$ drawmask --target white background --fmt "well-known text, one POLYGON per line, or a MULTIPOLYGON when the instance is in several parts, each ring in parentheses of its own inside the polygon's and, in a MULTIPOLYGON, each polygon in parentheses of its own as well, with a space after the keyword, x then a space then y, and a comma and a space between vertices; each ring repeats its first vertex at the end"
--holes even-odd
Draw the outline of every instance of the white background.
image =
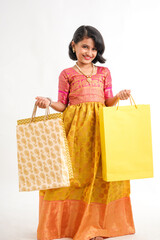
MULTIPOLYGON (((30 117, 36 96, 48 96, 57 101, 58 77, 63 69, 74 65, 73 61, 68 58, 68 46, 76 29, 82 25, 91 25, 97 28, 102 34, 105 40, 106 50, 104 56, 108 59, 105 65, 110 69, 112 77, 114 94, 125 88, 132 90, 132 94, 137 104, 150 104, 151 110, 154 168, 154 179, 131 180, 131 198, 136 231, 136 235, 113 238, 121 240, 160 240, 160 167, 159 158, 160 154, 159 139, 160 133, 159 124, 160 120, 159 113, 159 89, 160 71, 159 67, 160 61, 160 38, 159 34, 160 12, 160 0, 83 0, 79 1, 69 0, 0 0, 0 101, 1 107, 0 128, 0 188, 1 192, 0 201, 0 239, 7 240, 11 239, 18 240, 35 240, 38 221, 38 192, 18 193, 18 180, 16 134, 16 120, 30 117)), ((42 115, 44 110, 38 109, 38 115, 42 115)), ((127 100, 121 104, 129 104, 127 100)))

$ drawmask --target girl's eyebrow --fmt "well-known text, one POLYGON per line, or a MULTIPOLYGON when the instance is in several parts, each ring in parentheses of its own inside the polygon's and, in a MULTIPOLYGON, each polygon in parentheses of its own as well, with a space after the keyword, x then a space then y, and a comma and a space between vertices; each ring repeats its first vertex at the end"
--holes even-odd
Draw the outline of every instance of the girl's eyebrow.
MULTIPOLYGON (((86 44, 82 44, 82 46, 86 46, 88 47, 90 46, 86 44)), ((96 47, 93 47, 93 50, 95 48, 96 50, 96 47)))

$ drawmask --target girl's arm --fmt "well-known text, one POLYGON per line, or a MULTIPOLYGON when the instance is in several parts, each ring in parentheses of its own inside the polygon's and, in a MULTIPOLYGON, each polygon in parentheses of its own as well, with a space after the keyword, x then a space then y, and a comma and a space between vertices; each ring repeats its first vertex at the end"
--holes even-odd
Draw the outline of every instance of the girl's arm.
POLYGON ((67 105, 60 102, 51 102, 50 107, 51 107, 55 110, 61 112, 62 112, 66 109, 67 105))
POLYGON ((36 105, 41 108, 45 108, 49 106, 53 108, 55 110, 59 112, 62 112, 66 109, 67 105, 62 103, 63 102, 52 102, 50 99, 42 97, 36 97, 36 105))
POLYGON ((105 101, 105 105, 109 107, 115 105, 118 101, 118 99, 123 100, 125 100, 129 98, 131 93, 131 91, 129 90, 123 90, 121 91, 113 97, 107 98, 105 101))
POLYGON ((116 96, 108 98, 105 100, 105 105, 108 107, 115 105, 118 101, 118 99, 117 94, 116 96))

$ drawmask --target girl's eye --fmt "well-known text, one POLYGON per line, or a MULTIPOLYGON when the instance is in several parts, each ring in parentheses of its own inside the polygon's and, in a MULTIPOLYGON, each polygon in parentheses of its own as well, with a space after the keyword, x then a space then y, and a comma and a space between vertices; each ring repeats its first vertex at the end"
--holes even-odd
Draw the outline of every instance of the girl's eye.
MULTIPOLYGON (((87 45, 83 45, 83 48, 88 48, 88 46, 87 45)), ((92 49, 93 51, 97 51, 97 49, 95 48, 92 49)))

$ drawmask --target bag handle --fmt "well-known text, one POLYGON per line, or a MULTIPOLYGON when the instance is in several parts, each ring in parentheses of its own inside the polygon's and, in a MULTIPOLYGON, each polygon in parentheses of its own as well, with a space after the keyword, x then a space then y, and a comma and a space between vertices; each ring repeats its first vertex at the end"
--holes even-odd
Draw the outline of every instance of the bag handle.
MULTIPOLYGON (((35 103, 32 114, 30 123, 29 124, 34 121, 34 120, 36 116, 37 107, 36 103, 35 103)), ((44 123, 46 121, 46 117, 48 120, 48 115, 50 114, 49 105, 47 108, 46 106, 44 118, 44 123)))
MULTIPOLYGON (((137 110, 137 106, 131 94, 129 98, 131 105, 135 104, 134 105, 137 110)), ((116 105, 117 106, 116 110, 118 110, 119 106, 120 99, 118 97, 118 101, 116 105)))

